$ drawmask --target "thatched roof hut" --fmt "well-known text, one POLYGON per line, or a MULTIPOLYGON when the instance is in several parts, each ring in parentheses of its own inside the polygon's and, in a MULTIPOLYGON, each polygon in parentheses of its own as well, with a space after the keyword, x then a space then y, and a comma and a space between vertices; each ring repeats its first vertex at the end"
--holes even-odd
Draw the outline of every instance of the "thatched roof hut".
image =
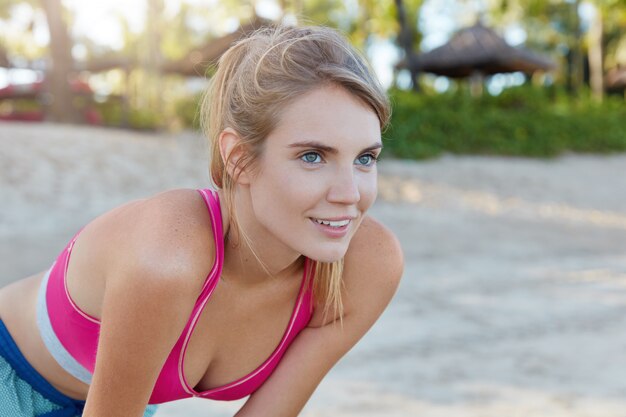
MULTIPOLYGON (((166 61, 162 63, 158 69, 161 73, 170 74, 175 74, 192 77, 204 77, 209 66, 217 62, 220 56, 236 41, 254 30, 264 26, 270 25, 272 22, 258 17, 246 24, 239 26, 237 30, 220 37, 208 41, 203 45, 195 48, 187 53, 183 58, 173 61, 166 61)), ((123 69, 130 69, 140 66, 138 58, 124 55, 115 55, 113 56, 105 56, 79 65, 76 69, 91 72, 100 72, 118 68, 123 69)))
POLYGON ((164 63, 161 69, 163 73, 172 73, 187 76, 204 77, 209 66, 215 64, 224 52, 236 41, 255 30, 273 23, 268 20, 257 17, 254 20, 244 25, 239 26, 239 28, 233 32, 212 40, 201 46, 192 50, 184 57, 178 60, 164 63))
MULTIPOLYGON (((477 73, 484 75, 521 71, 529 75, 537 71, 546 71, 555 68, 555 64, 549 59, 523 48, 512 47, 501 37, 492 30, 486 27, 479 22, 473 26, 460 30, 444 45, 422 54, 416 56, 411 69, 421 72, 427 72, 454 78, 462 78, 469 77, 477 73)), ((397 66, 401 68, 406 68, 407 64, 403 62, 397 66)))

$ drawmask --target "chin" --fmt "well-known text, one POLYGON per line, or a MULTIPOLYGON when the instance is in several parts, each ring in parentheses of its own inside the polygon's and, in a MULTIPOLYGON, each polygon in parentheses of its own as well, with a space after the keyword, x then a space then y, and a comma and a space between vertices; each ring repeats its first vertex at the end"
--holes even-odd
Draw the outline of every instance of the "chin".
POLYGON ((309 258, 316 261, 320 262, 329 263, 335 262, 341 260, 345 255, 347 251, 347 245, 344 247, 330 248, 328 247, 322 248, 318 251, 310 251, 312 252, 304 255, 309 258))

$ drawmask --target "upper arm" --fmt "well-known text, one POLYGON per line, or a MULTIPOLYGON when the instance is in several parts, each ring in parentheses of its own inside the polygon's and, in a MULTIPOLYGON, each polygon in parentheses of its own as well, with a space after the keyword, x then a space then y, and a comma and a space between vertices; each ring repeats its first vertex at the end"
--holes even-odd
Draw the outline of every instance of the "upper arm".
POLYGON ((400 246, 394 235, 377 221, 367 217, 352 240, 345 258, 344 273, 344 291, 342 295, 344 302, 343 324, 336 320, 318 327, 308 327, 298 335, 271 376, 250 398, 237 415, 241 417, 255 416, 292 417, 297 415, 322 379, 337 361, 350 350, 371 327, 386 308, 396 290, 403 271, 403 258, 400 246))
MULTIPOLYGON (((123 239, 111 238, 107 252, 109 266, 106 271, 106 283, 102 302, 101 325, 95 368, 85 410, 85 416, 108 416, 112 415, 141 416, 148 401, 156 380, 169 353, 178 339, 193 308, 194 303, 202 285, 203 270, 208 271, 210 265, 201 265, 193 255, 197 249, 190 228, 196 226, 178 218, 185 208, 176 207, 176 203, 156 200, 136 206, 137 213, 127 213, 121 218, 106 222, 113 237, 119 229, 126 228, 123 239)), ((202 249, 206 249, 206 243, 201 243, 202 249)))
POLYGON ((94 373, 87 400, 85 415, 90 417, 116 415, 140 416, 147 403, 161 368, 184 326, 193 305, 192 298, 187 296, 174 279, 160 274, 153 270, 140 268, 120 274, 107 285, 103 301, 100 333, 94 373))

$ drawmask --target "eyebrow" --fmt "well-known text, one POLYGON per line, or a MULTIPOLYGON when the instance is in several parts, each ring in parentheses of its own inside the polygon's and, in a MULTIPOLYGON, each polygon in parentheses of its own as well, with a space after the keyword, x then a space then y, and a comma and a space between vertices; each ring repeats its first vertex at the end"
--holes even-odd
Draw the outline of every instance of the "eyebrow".
MULTIPOLYGON (((325 151, 325 152, 333 154, 338 154, 338 149, 328 146, 318 142, 312 141, 306 141, 302 142, 293 143, 288 145, 289 148, 313 148, 325 151)), ((382 142, 377 142, 371 146, 365 148, 360 152, 365 152, 383 148, 382 142)))

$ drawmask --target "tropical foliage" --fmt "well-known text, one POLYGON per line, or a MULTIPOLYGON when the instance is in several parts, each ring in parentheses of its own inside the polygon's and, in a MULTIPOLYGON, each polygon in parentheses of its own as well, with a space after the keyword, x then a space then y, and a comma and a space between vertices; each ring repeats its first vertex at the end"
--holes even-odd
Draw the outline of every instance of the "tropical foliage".
MULTIPOLYGON (((413 73, 409 84, 398 82, 393 93, 395 108, 393 126, 388 133, 391 153, 405 157, 426 157, 445 152, 468 152, 547 156, 567 150, 580 151, 622 151, 625 134, 619 122, 624 106, 623 93, 606 99, 604 81, 608 72, 626 68, 626 0, 257 0, 220 0, 207 7, 191 1, 145 0, 144 26, 139 30, 121 13, 117 21, 124 40, 121 46, 94 42, 73 28, 76 10, 60 0, 0 0, 0 64, 4 55, 19 66, 40 67, 44 61, 52 80, 54 101, 63 105, 49 106, 50 118, 62 121, 74 121, 72 93, 62 80, 79 75, 80 68, 92 68, 87 77, 95 85, 106 85, 106 93, 96 102, 105 123, 138 128, 164 128, 197 127, 196 106, 200 88, 189 89, 189 76, 163 71, 163 63, 184 59, 193 51, 208 45, 247 22, 257 20, 263 4, 274 4, 274 21, 326 24, 342 29, 357 47, 367 51, 376 43, 395 44, 400 58, 410 61, 422 48, 431 14, 425 12, 434 8, 447 15, 448 30, 469 25, 478 19, 502 34, 515 30, 522 34, 525 47, 551 56, 558 64, 558 69, 535 85, 505 91, 499 96, 468 97, 462 82, 444 94, 434 92, 433 79, 413 73), (47 30, 49 41, 41 45, 41 32, 47 30), (413 88, 414 92, 400 91, 401 86, 413 88)), ((399 82, 407 74, 395 73, 399 82)), ((201 74, 210 68, 206 66, 197 73, 201 74)))
POLYGON ((602 103, 595 102, 588 91, 573 101, 563 88, 555 87, 544 88, 529 86, 508 89, 498 96, 483 95, 477 98, 472 96, 465 90, 442 94, 416 94, 403 91, 393 91, 394 113, 390 127, 385 133, 385 155, 403 158, 421 159, 435 157, 446 153, 543 157, 553 157, 568 151, 609 153, 626 151, 626 108, 622 97, 610 97, 602 103))

